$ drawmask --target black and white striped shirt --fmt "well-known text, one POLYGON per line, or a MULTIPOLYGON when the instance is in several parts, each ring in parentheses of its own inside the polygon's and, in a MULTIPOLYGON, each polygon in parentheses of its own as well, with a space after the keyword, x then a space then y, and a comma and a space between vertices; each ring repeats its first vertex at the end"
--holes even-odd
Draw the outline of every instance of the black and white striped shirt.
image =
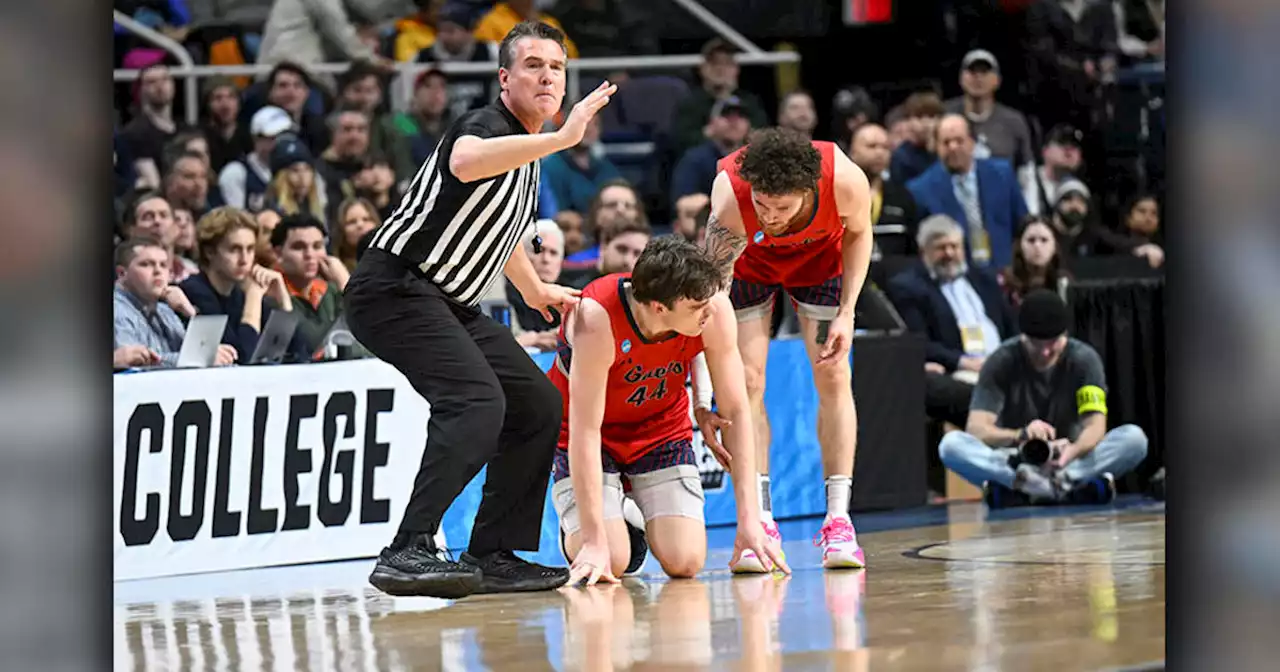
POLYGON ((464 305, 476 305, 501 274, 522 235, 530 230, 536 218, 540 178, 540 162, 536 161, 501 175, 464 184, 448 170, 454 141, 465 135, 487 138, 528 133, 500 99, 490 105, 467 113, 451 124, 410 185, 398 208, 374 235, 369 247, 388 251, 417 266, 424 277, 438 285, 447 296, 464 305))

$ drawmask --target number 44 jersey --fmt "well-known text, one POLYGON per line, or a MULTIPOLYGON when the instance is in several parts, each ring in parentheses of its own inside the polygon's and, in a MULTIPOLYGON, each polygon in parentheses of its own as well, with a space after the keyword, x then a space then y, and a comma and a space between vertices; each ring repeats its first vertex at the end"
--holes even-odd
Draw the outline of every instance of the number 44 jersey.
MULTIPOLYGON (((621 464, 629 464, 656 447, 672 441, 690 439, 693 431, 686 385, 694 357, 704 350, 702 338, 674 334, 655 341, 646 339, 641 333, 627 297, 629 293, 629 274, 611 274, 594 280, 583 289, 581 298, 595 301, 605 309, 609 317, 614 343, 614 361, 610 368, 605 389, 605 408, 601 428, 602 449, 621 464)), ((564 413, 559 440, 560 450, 568 449, 570 412, 569 376, 575 355, 562 324, 558 336, 556 361, 548 375, 561 393, 564 413)))

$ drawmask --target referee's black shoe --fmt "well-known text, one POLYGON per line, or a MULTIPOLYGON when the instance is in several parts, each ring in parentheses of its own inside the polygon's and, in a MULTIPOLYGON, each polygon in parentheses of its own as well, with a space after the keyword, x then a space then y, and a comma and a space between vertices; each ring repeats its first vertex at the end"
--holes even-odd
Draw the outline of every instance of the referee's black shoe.
POLYGON ((447 551, 437 549, 432 535, 422 533, 414 535, 398 534, 391 546, 384 548, 368 581, 384 593, 395 596, 425 596, 450 599, 458 599, 477 592, 482 582, 482 574, 475 566, 454 561, 447 551))
POLYGON ((552 590, 566 584, 569 577, 569 568, 556 568, 544 566, 523 560, 508 550, 500 550, 478 557, 463 552, 461 561, 481 572, 480 586, 475 592, 485 593, 527 592, 552 590))

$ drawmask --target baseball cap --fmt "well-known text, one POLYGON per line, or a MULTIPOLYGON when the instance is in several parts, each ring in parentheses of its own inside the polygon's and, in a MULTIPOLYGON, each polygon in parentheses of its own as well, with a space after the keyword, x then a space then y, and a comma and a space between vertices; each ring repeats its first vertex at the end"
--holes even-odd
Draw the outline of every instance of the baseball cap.
POLYGON ((1045 144, 1055 144, 1067 146, 1081 147, 1083 140, 1083 133, 1073 126, 1066 124, 1058 124, 1053 127, 1046 136, 1045 140, 1045 144))
POLYGON ((1091 199, 1091 194, 1087 186, 1080 180, 1073 178, 1068 178, 1057 188, 1055 202, 1060 202, 1069 195, 1073 194, 1077 194, 1081 196, 1086 200, 1091 199))
POLYGON ((297 163, 311 163, 313 158, 311 153, 307 146, 294 135, 287 135, 279 138, 271 154, 269 163, 272 173, 277 173, 297 163))
POLYGON ((710 117, 712 119, 727 115, 732 112, 736 112, 745 116, 745 108, 740 99, 736 96, 730 96, 716 102, 712 107, 710 117))
POLYGON ((961 65, 961 70, 967 70, 977 64, 985 64, 998 74, 999 66, 998 61, 994 55, 989 51, 981 49, 975 49, 970 51, 963 57, 961 65))
POLYGON ((1054 339, 1068 332, 1070 318, 1066 304, 1058 294, 1048 289, 1037 289, 1026 295, 1019 309, 1018 319, 1020 331, 1028 337, 1039 340, 1047 340, 1054 339))
POLYGON ((475 17, 470 8, 463 4, 451 3, 447 3, 439 11, 437 18, 438 23, 448 22, 453 23, 467 30, 471 30, 474 26, 475 22, 475 17))
POLYGON ((250 128, 251 133, 256 136, 275 137, 293 128, 293 121, 286 111, 276 106, 265 106, 254 113, 251 119, 250 128))

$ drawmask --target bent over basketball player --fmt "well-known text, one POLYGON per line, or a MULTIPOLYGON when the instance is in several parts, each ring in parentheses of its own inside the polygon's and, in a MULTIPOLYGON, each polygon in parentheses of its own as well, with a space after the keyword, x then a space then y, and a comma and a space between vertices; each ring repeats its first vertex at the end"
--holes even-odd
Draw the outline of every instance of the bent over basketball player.
POLYGON ((752 422, 736 339, 736 325, 729 300, 724 296, 722 276, 703 250, 682 239, 667 237, 652 240, 639 257, 631 274, 611 274, 585 286, 578 306, 561 325, 556 362, 549 374, 561 394, 565 408, 553 473, 553 500, 564 534, 563 550, 571 565, 570 582, 614 582, 626 571, 633 551, 623 514, 625 477, 644 520, 648 545, 669 577, 693 577, 704 565, 707 544, 704 520, 704 495, 691 441, 693 433, 685 382, 695 357, 704 352, 711 383, 720 393, 719 410, 730 422, 723 430, 737 501, 738 527, 732 569, 760 574, 778 566, 787 571, 780 548, 765 532, 758 513, 752 422))
POLYGON ((781 539, 772 518, 768 476, 770 432, 763 398, 772 313, 777 292, 785 291, 796 308, 819 399, 817 427, 825 478, 827 514, 819 536, 824 568, 864 567, 864 556, 848 513, 857 436, 857 417, 852 391, 851 351, 856 301, 867 275, 872 251, 870 190, 864 173, 830 142, 811 141, 789 131, 772 127, 756 134, 748 145, 722 159, 713 185, 706 247, 724 275, 732 278, 730 294, 738 319, 738 338, 753 415, 763 521, 771 537, 781 539))

